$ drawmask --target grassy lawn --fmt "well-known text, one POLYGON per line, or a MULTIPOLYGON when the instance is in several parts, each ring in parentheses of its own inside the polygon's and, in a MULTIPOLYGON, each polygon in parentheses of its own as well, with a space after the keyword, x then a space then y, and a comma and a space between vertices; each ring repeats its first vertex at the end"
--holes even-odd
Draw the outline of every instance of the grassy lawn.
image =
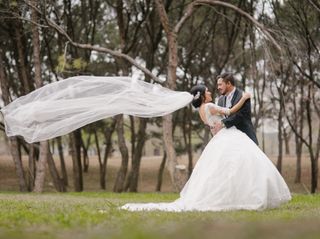
POLYGON ((160 193, 141 193, 137 194, 129 193, 118 194, 110 193, 97 193, 87 192, 83 193, 49 194, 27 194, 3 192, 0 195, 0 238, 107 238, 134 238, 138 239, 149 238, 258 238, 320 238, 320 195, 311 195, 295 194, 291 202, 275 209, 258 212, 254 211, 212 212, 194 212, 174 213, 156 211, 152 212, 129 212, 117 209, 118 206, 128 202, 154 202, 171 201, 177 198, 178 194, 160 193))

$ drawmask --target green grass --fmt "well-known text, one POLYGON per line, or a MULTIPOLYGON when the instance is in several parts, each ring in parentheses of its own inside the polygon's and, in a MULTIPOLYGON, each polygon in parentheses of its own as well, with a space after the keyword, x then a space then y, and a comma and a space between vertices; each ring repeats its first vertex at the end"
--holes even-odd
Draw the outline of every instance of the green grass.
POLYGON ((116 209, 121 205, 130 202, 156 202, 171 201, 177 198, 178 194, 152 193, 141 193, 137 194, 129 193, 120 194, 108 193, 94 193, 88 192, 82 193, 26 194, 1 192, 0 197, 0 238, 118 238, 134 238, 138 239, 151 238, 251 238, 320 238, 320 195, 304 195, 300 194, 294 195, 292 201, 276 209, 261 211, 203 212, 188 212, 178 213, 154 211, 150 212, 130 212, 116 209))

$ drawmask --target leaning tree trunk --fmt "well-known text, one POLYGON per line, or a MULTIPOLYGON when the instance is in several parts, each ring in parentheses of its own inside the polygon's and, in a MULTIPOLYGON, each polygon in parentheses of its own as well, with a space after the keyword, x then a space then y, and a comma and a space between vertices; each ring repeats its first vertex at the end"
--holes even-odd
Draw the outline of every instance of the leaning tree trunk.
POLYGON ((161 190, 163 178, 163 174, 166 162, 166 152, 164 151, 163 157, 159 168, 157 181, 156 190, 158 192, 162 191, 161 190))
POLYGON ((49 168, 50 173, 53 181, 53 183, 55 187, 58 192, 66 192, 66 188, 63 179, 60 178, 59 174, 57 169, 53 158, 49 148, 49 143, 47 140, 46 142, 48 145, 48 152, 47 161, 49 168))
POLYGON ((11 154, 13 158, 17 175, 19 180, 19 187, 21 192, 27 192, 28 190, 27 184, 26 181, 22 163, 21 158, 19 154, 18 146, 18 142, 16 137, 11 137, 9 141, 9 145, 11 154))

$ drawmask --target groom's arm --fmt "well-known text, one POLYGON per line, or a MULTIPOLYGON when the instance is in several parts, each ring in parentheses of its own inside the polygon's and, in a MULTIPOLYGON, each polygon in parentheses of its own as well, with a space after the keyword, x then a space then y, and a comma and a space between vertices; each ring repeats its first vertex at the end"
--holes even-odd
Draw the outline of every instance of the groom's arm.
POLYGON ((247 100, 239 111, 229 116, 228 118, 222 119, 222 123, 227 127, 225 128, 229 128, 233 126, 237 126, 236 127, 242 124, 250 115, 251 108, 251 104, 250 100, 247 100))

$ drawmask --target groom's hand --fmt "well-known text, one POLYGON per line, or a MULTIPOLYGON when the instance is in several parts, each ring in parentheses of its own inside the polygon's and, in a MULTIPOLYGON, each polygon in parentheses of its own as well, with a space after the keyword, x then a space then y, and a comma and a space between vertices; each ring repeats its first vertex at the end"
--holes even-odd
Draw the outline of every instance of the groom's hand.
POLYGON ((217 122, 211 127, 210 128, 212 135, 214 135, 218 133, 224 126, 225 125, 221 122, 217 122))

